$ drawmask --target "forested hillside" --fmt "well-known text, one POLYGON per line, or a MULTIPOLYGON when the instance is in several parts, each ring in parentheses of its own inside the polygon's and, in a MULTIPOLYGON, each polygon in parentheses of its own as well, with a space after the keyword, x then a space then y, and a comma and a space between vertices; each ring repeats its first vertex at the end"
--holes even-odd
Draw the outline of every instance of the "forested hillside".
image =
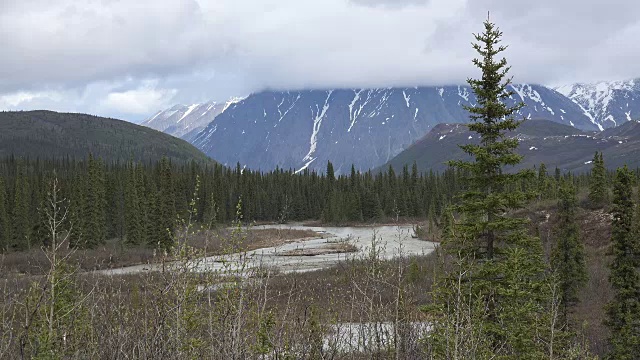
POLYGON ((125 162, 131 159, 138 161, 157 161, 164 156, 175 161, 211 161, 205 155, 187 142, 152 129, 125 121, 83 114, 69 113, 60 113, 49 111, 22 111, 20 112, 0 112, 0 156, 10 156, 46 159, 70 157, 76 159, 85 159, 89 153, 106 160, 125 162))

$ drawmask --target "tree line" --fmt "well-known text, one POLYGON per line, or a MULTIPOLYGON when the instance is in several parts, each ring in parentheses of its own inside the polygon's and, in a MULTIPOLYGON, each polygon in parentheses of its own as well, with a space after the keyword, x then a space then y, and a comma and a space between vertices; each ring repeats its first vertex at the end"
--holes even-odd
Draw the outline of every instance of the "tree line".
MULTIPOLYGON (((416 166, 405 166, 399 175, 391 168, 383 172, 357 172, 353 166, 350 173, 336 176, 329 161, 326 173, 277 169, 270 172, 257 172, 239 167, 229 168, 218 164, 174 163, 165 158, 155 163, 127 162, 106 162, 89 154, 86 160, 60 159, 46 160, 17 158, 12 156, 0 159, 0 250, 20 251, 47 244, 41 211, 49 182, 54 176, 59 180, 62 196, 70 200, 70 221, 73 225, 72 245, 78 247, 94 247, 116 237, 128 245, 148 245, 169 250, 172 245, 172 233, 178 216, 187 217, 189 202, 198 181, 196 222, 203 224, 225 224, 234 219, 238 202, 242 199, 242 210, 245 221, 260 221, 277 222, 319 220, 329 224, 368 223, 402 219, 427 219, 434 227, 442 222, 443 212, 455 194, 466 186, 461 180, 468 170, 452 168, 441 173, 419 173, 416 166)), ((552 199, 557 197, 562 179, 567 179, 579 189, 590 187, 600 189, 613 176, 596 160, 593 164, 603 171, 576 175, 561 173, 558 168, 553 175, 549 175, 544 164, 540 165, 537 176, 520 181, 511 187, 536 191, 540 199, 552 199)), ((593 194, 593 204, 602 204, 606 199, 603 191, 593 194)))

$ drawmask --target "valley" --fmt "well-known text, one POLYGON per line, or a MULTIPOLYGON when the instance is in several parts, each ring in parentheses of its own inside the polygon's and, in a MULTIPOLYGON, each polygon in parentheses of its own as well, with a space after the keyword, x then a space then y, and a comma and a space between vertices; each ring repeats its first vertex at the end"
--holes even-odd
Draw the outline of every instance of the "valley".
POLYGON ((94 2, 70 4, 58 0, 35 7, 25 1, 2 6, 3 27, 12 32, 5 46, 0 84, 0 309, 0 359, 133 359, 292 360, 543 359, 556 360, 637 359, 640 349, 640 78, 632 40, 639 6, 582 2, 586 12, 564 4, 484 4, 480 2, 344 0, 315 4, 311 2, 94 2))

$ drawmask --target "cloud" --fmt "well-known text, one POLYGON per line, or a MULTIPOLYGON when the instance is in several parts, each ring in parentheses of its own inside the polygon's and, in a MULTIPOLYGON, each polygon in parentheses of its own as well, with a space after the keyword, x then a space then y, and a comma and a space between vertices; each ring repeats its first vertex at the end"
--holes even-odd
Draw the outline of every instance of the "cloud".
POLYGON ((136 1, 119 0, 4 0, 0 5, 0 108, 29 108, 39 106, 139 119, 143 112, 173 102, 187 103, 247 94, 267 88, 280 89, 407 86, 463 83, 468 76, 478 76, 472 64, 471 33, 481 31, 488 12, 504 33, 504 42, 510 46, 506 54, 516 81, 550 84, 640 77, 640 50, 628 40, 640 37, 640 2, 620 0, 604 2, 593 0, 541 0, 533 2, 507 2, 500 0, 143 0, 136 1))
POLYGON ((428 0, 350 0, 352 3, 360 5, 369 6, 386 6, 392 8, 402 7, 406 6, 415 5, 421 5, 426 4, 428 0))
POLYGON ((176 90, 159 90, 148 87, 120 92, 115 92, 108 94, 102 105, 108 109, 117 112, 142 115, 148 114, 160 108, 166 107, 175 94, 176 90))

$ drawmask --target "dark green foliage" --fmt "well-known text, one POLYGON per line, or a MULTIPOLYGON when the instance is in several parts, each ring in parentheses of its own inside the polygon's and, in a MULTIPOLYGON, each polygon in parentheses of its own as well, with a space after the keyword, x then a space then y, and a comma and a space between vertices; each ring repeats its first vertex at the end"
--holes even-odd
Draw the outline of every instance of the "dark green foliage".
POLYGON ((326 176, 329 182, 330 183, 331 183, 335 181, 335 177, 333 164, 332 164, 329 160, 327 164, 326 176))
POLYGON ((397 175, 393 171, 382 174, 351 172, 353 176, 336 175, 332 178, 312 171, 294 172, 280 169, 265 173, 238 168, 232 169, 216 164, 188 163, 175 163, 167 159, 156 163, 110 162, 92 156, 84 160, 67 159, 51 160, 17 160, 12 157, 0 158, 0 177, 4 180, 6 192, 6 212, 9 217, 10 230, 9 250, 20 250, 41 245, 43 240, 38 211, 46 194, 47 180, 55 171, 60 182, 64 197, 69 199, 69 221, 73 235, 69 238, 71 247, 94 247, 111 238, 121 238, 124 244, 154 246, 168 251, 172 245, 172 230, 178 213, 183 217, 187 211, 187 199, 191 198, 195 190, 195 179, 200 178, 196 221, 204 225, 214 223, 224 224, 235 217, 235 207, 239 198, 243 199, 244 221, 298 221, 322 219, 329 223, 339 223, 387 221, 397 216, 411 218, 429 215, 434 221, 439 218, 442 208, 459 188, 461 173, 453 168, 441 174, 433 173, 422 175, 413 170, 397 175), (23 235, 15 236, 19 227, 23 235))
POLYGON ((10 247, 16 250, 25 250, 31 248, 31 220, 35 214, 30 207, 31 197, 29 182, 27 177, 25 165, 21 162, 17 167, 12 214, 12 241, 10 247))
POLYGON ((140 202, 140 197, 138 193, 139 188, 137 183, 138 179, 136 167, 131 161, 128 166, 124 198, 126 243, 132 245, 143 244, 143 236, 144 216, 140 202))
POLYGON ((0 112, 0 157, 12 156, 47 159, 68 157, 79 160, 86 158, 87 151, 104 160, 125 162, 133 157, 133 161, 159 161, 164 155, 175 161, 185 162, 195 160, 201 162, 212 162, 204 154, 185 141, 152 129, 125 121, 82 114, 68 113, 58 113, 50 111, 24 111, 19 112, 0 112))
POLYGON ((85 242, 84 224, 85 224, 83 217, 85 212, 85 186, 84 177, 79 174, 75 174, 72 179, 67 182, 70 189, 70 194, 69 199, 70 203, 69 212, 71 226, 70 227, 72 235, 70 238, 70 245, 73 247, 82 247, 85 242))
POLYGON ((552 185, 552 181, 548 176, 546 167, 544 163, 542 163, 539 168, 537 180, 537 190, 540 199, 547 199, 554 198, 555 194, 554 189, 552 185))
POLYGON ((596 152, 592 161, 593 165, 590 181, 590 186, 589 199, 593 207, 603 207, 606 203, 608 199, 608 194, 606 176, 606 171, 603 159, 602 153, 596 152))
POLYGON ((156 197, 156 202, 157 220, 156 224, 158 229, 157 237, 154 242, 159 247, 168 252, 173 246, 173 233, 175 229, 176 215, 175 201, 174 184, 171 165, 168 159, 163 157, 160 163, 159 170, 159 182, 158 193, 156 197))
POLYGON ((89 155, 88 166, 88 175, 86 180, 84 208, 84 212, 81 219, 83 231, 84 239, 85 240, 81 246, 92 247, 102 244, 106 241, 106 208, 107 204, 106 199, 106 194, 104 168, 101 160, 89 155))
POLYGON ((563 180, 559 189, 559 198, 557 215, 558 219, 554 234, 557 241, 552 253, 551 263, 554 271, 558 278, 560 290, 560 297, 562 316, 563 321, 568 322, 568 315, 578 301, 578 291, 587 282, 587 271, 586 267, 584 246, 580 237, 580 230, 576 218, 577 203, 574 185, 569 182, 563 180))
POLYGON ((7 201, 7 194, 4 181, 2 177, 0 177, 0 253, 7 252, 10 240, 9 217, 7 210, 8 206, 7 201))
POLYGON ((160 212, 158 208, 157 194, 152 192, 147 195, 145 203, 146 214, 144 224, 144 237, 147 243, 150 247, 159 248, 161 243, 161 240, 167 230, 160 227, 160 212))
POLYGON ((637 359, 640 349, 640 239, 634 231, 634 204, 632 198, 632 186, 633 182, 632 173, 625 167, 618 169, 615 182, 612 213, 612 250, 614 258, 609 267, 611 271, 609 280, 614 291, 614 299, 607 305, 607 324, 611 331, 610 344, 611 348, 608 358, 618 360, 637 359))
MULTIPOLYGON (((490 22, 486 20, 484 33, 474 36, 477 42, 473 46, 480 56, 473 63, 482 70, 482 79, 468 79, 469 84, 478 98, 477 106, 465 107, 471 114, 472 123, 467 126, 480 137, 480 142, 459 146, 473 161, 451 161, 451 165, 463 171, 467 190, 460 194, 459 202, 452 207, 460 216, 460 220, 454 223, 454 228, 444 240, 443 246, 448 254, 458 260, 457 264, 464 267, 465 271, 459 272, 454 270, 450 273, 453 278, 460 277, 464 285, 463 297, 471 299, 471 308, 485 308, 484 313, 474 315, 473 325, 483 337, 487 347, 483 350, 500 358, 512 358, 516 359, 537 358, 543 354, 543 346, 536 339, 540 330, 537 325, 546 303, 543 280, 545 267, 540 240, 528 235, 527 220, 510 216, 509 210, 521 208, 534 194, 522 192, 519 185, 534 178, 535 174, 529 170, 509 174, 504 170, 521 162, 522 157, 515 152, 519 140, 506 136, 507 132, 515 130, 521 124, 513 118, 523 105, 508 107, 504 101, 514 94, 507 89, 511 80, 506 76, 509 68, 505 59, 495 58, 507 47, 500 45, 501 32, 490 22)), ((458 291, 453 282, 445 282, 444 297, 440 299, 446 316, 449 311, 467 311, 443 305, 458 291)))
POLYGON ((365 191, 362 198, 362 212, 363 220, 369 222, 382 219, 384 217, 384 213, 379 199, 378 194, 372 191, 365 191))
POLYGON ((330 194, 325 206, 322 216, 322 221, 326 223, 333 224, 341 224, 347 221, 345 212, 344 199, 339 193, 334 191, 330 194))

